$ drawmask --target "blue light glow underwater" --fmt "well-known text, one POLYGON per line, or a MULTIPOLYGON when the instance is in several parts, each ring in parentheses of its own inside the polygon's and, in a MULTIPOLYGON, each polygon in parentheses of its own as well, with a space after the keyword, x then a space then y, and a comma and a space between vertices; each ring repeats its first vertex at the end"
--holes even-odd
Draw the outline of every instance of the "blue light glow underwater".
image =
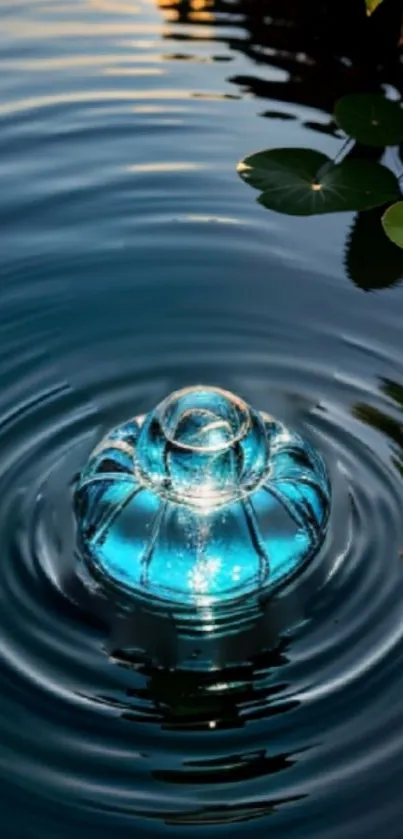
POLYGON ((311 445, 266 414, 257 412, 238 397, 221 389, 197 386, 173 393, 145 417, 137 417, 112 430, 92 453, 77 483, 74 500, 79 542, 84 555, 101 576, 128 594, 155 599, 174 606, 205 607, 229 603, 254 593, 268 593, 293 576, 317 552, 325 537, 330 505, 330 487, 323 460, 311 445))

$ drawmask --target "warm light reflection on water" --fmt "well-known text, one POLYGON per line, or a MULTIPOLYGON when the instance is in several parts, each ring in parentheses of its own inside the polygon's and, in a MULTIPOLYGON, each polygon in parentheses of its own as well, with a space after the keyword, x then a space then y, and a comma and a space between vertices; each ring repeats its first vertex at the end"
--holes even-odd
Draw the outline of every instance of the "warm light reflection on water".
POLYGON ((197 98, 214 101, 229 100, 233 97, 223 94, 205 92, 199 93, 183 90, 169 90, 161 88, 156 90, 132 90, 78 91, 56 95, 44 96, 10 102, 0 105, 0 115, 12 114, 20 112, 55 106, 60 104, 101 102, 114 101, 125 101, 129 102, 143 99, 148 100, 187 100, 197 98))
POLYGON ((199 164, 190 162, 181 162, 161 162, 137 164, 131 165, 127 167, 127 171, 135 173, 153 173, 176 172, 196 171, 203 168, 203 166, 199 164))
MULTIPOLYGON (((161 55, 157 53, 137 54, 127 55, 116 53, 106 53, 98 55, 58 56, 53 56, 49 58, 34 58, 36 59, 25 58, 9 60, 4 60, 2 63, 3 68, 8 71, 19 70, 30 72, 47 72, 51 70, 67 70, 102 67, 106 64, 110 64, 115 63, 120 66, 125 67, 126 65, 159 62, 161 59, 161 55)), ((153 45, 155 48, 155 41, 153 45)))
POLYGON ((110 12, 111 14, 132 15, 138 14, 141 10, 142 6, 128 0, 125 2, 121 2, 121 0, 88 0, 91 6, 98 10, 105 12, 110 12))

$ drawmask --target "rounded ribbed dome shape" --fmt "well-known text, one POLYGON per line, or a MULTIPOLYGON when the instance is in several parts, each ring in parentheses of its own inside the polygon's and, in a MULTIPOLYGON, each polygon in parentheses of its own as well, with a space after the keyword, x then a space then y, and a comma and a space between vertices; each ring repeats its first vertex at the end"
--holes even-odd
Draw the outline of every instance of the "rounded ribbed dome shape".
POLYGON ((241 399, 221 389, 197 386, 173 393, 145 417, 137 417, 112 430, 94 450, 77 483, 74 500, 79 541, 83 555, 99 575, 133 597, 150 598, 177 607, 204 607, 229 604, 253 593, 268 593, 287 581, 315 555, 324 539, 330 506, 330 487, 323 460, 311 445, 266 414, 255 411, 241 399))

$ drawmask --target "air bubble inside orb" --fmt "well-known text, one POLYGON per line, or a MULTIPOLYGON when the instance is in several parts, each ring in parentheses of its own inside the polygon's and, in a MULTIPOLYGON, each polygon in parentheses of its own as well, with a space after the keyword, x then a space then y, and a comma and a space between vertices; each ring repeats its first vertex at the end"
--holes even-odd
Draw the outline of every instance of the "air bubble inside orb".
POLYGON ((196 608, 235 603, 252 594, 266 595, 291 579, 317 552, 324 540, 330 505, 330 487, 323 460, 309 443, 266 414, 256 411, 237 396, 217 388, 198 386, 175 392, 144 417, 135 417, 112 430, 92 453, 77 482, 74 501, 80 550, 92 569, 103 579, 135 599, 158 601, 176 607, 196 608))

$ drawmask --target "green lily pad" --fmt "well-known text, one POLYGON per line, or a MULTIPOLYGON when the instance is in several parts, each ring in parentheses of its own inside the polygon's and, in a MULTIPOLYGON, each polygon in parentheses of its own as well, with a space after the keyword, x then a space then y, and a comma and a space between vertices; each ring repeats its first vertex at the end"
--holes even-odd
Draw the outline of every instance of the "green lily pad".
POLYGON ((244 159, 238 166, 239 175, 251 186, 262 191, 259 202, 268 209, 287 214, 303 216, 344 211, 358 211, 389 203, 400 195, 397 179, 389 170, 377 163, 365 160, 346 160, 336 166, 325 154, 308 149, 288 148, 259 152, 244 159))
POLYGON ((367 13, 369 16, 375 11, 377 7, 381 4, 382 0, 365 0, 367 13))
POLYGON ((379 94, 353 94, 341 98, 336 102, 334 116, 338 124, 347 135, 366 145, 379 146, 393 146, 399 144, 403 138, 403 110, 399 103, 387 99, 379 94))
POLYGON ((356 215, 346 243, 345 262, 346 273, 351 281, 358 287, 365 291, 372 291, 384 289, 391 287, 403 280, 403 251, 398 248, 385 236, 381 222, 384 208, 379 207, 356 215))
POLYGON ((382 218, 382 223, 385 233, 392 242, 400 248, 403 248, 403 201, 399 201, 387 209, 382 218))

